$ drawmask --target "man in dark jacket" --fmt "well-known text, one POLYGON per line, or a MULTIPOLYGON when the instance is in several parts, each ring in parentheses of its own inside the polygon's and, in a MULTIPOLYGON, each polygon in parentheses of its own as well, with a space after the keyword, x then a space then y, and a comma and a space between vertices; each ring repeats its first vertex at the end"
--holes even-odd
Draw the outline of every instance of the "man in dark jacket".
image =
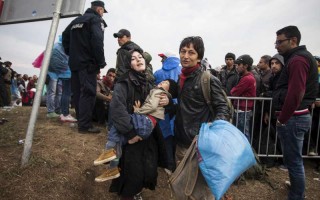
POLYGON ((180 150, 180 152, 187 149, 191 144, 193 139, 199 132, 201 124, 205 122, 211 122, 217 119, 226 119, 229 117, 227 103, 224 97, 220 81, 212 75, 210 78, 210 85, 212 103, 212 107, 215 113, 211 113, 206 102, 201 89, 201 76, 203 73, 200 63, 204 54, 204 45, 201 37, 188 37, 183 40, 180 45, 180 61, 183 69, 178 82, 179 86, 178 93, 178 105, 175 123, 175 131, 177 143, 177 150, 176 157, 180 150))
POLYGON ((231 53, 227 53, 225 56, 225 61, 226 65, 221 69, 219 75, 218 73, 218 77, 222 85, 222 87, 228 96, 230 96, 230 92, 233 87, 237 85, 239 77, 234 64, 235 58, 235 54, 231 53))
POLYGON ((275 46, 280 55, 284 56, 285 65, 282 71, 275 90, 273 93, 273 103, 276 110, 277 118, 276 124, 277 128, 278 136, 280 140, 282 148, 284 163, 287 166, 291 185, 289 190, 288 199, 304 199, 305 183, 305 175, 302 156, 302 151, 304 136, 310 128, 311 120, 311 116, 308 109, 315 100, 318 92, 318 77, 316 60, 314 58, 307 50, 305 46, 299 46, 301 38, 300 32, 296 26, 287 26, 277 31, 275 46))
MULTIPOLYGON (((210 85, 211 103, 212 109, 209 109, 209 105, 207 104, 201 88, 201 77, 204 72, 200 64, 204 54, 204 44, 202 38, 198 36, 186 37, 181 43, 179 49, 180 60, 182 68, 178 83, 178 103, 175 123, 176 151, 175 155, 177 167, 185 155, 195 136, 199 134, 201 124, 207 122, 211 122, 218 119, 229 120, 229 111, 226 100, 224 96, 220 81, 212 75, 210 77, 210 85), (213 109, 213 112, 209 111, 213 109)), ((214 199, 211 192, 210 193, 206 187, 202 194, 204 199, 214 199)))
POLYGON ((78 120, 78 133, 98 133, 101 131, 92 125, 91 121, 92 117, 92 111, 94 107, 96 92, 97 81, 96 80, 96 74, 99 73, 100 69, 105 67, 106 65, 104 54, 104 29, 106 24, 102 18, 103 14, 107 12, 104 7, 104 3, 101 1, 93 1, 90 8, 87 9, 84 15, 77 18, 70 23, 63 33, 63 46, 67 55, 69 55, 69 64, 72 74, 71 81, 74 104, 75 104, 76 115, 78 120))
POLYGON ((118 31, 118 33, 113 33, 114 38, 117 38, 118 42, 118 43, 120 47, 117 52, 116 71, 116 81, 115 79, 116 82, 118 78, 126 72, 128 71, 128 66, 130 66, 131 60, 131 54, 128 52, 131 50, 138 50, 142 52, 144 51, 135 43, 131 41, 131 34, 128 30, 124 29, 122 29, 118 31))

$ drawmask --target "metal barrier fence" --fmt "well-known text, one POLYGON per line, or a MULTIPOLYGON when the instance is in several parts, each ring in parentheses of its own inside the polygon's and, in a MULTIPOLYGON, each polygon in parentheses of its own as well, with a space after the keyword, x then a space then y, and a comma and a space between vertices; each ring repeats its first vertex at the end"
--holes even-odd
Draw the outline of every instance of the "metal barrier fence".
MULTIPOLYGON (((252 98, 248 97, 227 97, 232 101, 238 105, 234 107, 235 112, 233 114, 233 124, 237 127, 244 133, 249 133, 246 135, 249 140, 252 146, 256 151, 259 157, 282 157, 281 151, 281 147, 280 142, 277 136, 276 126, 275 125, 276 121, 276 117, 272 108, 272 98, 256 97, 252 98), (239 102, 245 105, 245 109, 239 109, 239 102), (253 106, 249 113, 249 107, 250 107, 253 101, 253 106), (268 120, 264 121, 266 120, 268 115, 268 120)), ((311 109, 312 123, 308 132, 305 136, 303 150, 303 158, 320 158, 319 154, 320 126, 320 107, 311 109)), ((320 101, 320 99, 316 100, 320 101)))

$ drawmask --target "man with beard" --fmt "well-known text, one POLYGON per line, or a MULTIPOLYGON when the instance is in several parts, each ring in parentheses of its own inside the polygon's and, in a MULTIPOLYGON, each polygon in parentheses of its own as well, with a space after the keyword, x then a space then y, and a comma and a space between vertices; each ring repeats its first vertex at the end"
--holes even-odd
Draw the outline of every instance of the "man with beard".
POLYGON ((277 119, 276 123, 278 135, 282 148, 284 163, 288 169, 290 181, 290 187, 288 197, 290 199, 300 200, 304 199, 305 183, 305 175, 302 154, 304 135, 309 131, 311 122, 311 116, 309 110, 310 107, 316 98, 318 90, 318 74, 316 61, 314 58, 304 45, 299 46, 301 38, 300 32, 296 26, 288 26, 281 29, 276 32, 277 37, 276 38, 275 47, 279 53, 284 57, 285 65, 280 76, 275 90, 273 93, 273 104, 276 111, 277 119))

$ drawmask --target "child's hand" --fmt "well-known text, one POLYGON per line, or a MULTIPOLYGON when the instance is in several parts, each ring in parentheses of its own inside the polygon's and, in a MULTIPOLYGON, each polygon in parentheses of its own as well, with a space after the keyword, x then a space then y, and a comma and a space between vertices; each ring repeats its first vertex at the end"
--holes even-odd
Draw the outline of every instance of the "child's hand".
POLYGON ((128 141, 129 144, 133 144, 139 141, 143 140, 140 136, 136 136, 134 137, 128 141))
POLYGON ((135 105, 132 107, 134 108, 134 112, 138 112, 137 111, 141 106, 141 104, 139 100, 137 101, 135 101, 135 105))

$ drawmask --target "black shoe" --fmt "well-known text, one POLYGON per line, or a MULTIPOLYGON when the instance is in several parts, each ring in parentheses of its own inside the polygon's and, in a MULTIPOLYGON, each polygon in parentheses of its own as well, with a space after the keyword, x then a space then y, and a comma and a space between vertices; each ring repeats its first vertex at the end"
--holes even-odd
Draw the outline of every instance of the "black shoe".
POLYGON ((78 133, 85 134, 97 134, 101 132, 99 128, 93 127, 92 128, 84 129, 78 129, 78 133))

